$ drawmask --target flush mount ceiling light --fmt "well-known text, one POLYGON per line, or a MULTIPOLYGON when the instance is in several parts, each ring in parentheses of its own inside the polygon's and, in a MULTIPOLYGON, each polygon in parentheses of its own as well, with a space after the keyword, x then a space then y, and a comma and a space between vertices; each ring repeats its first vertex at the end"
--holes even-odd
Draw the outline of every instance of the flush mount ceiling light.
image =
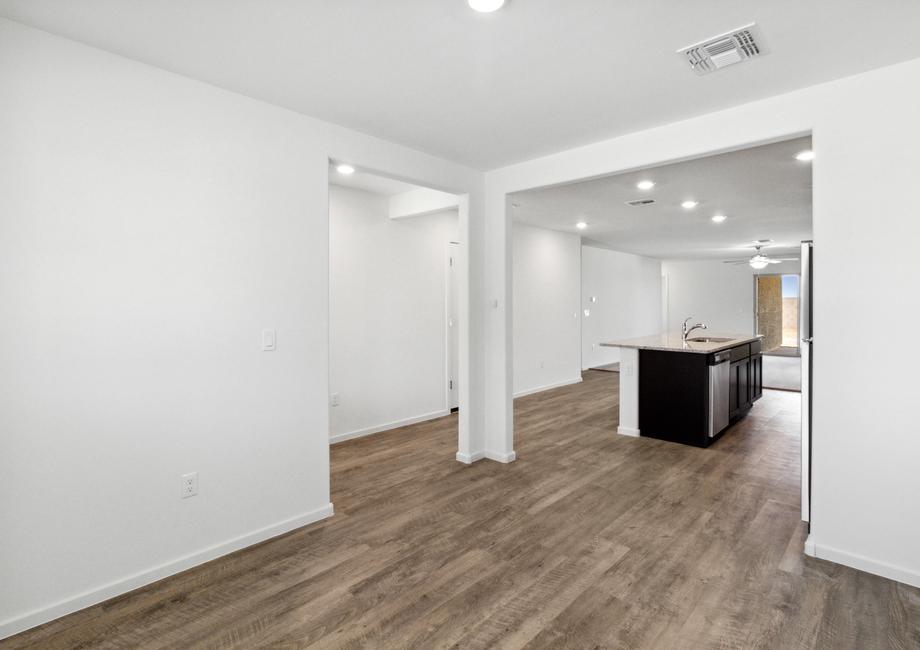
POLYGON ((681 203, 681 206, 685 209, 692 209, 698 206, 700 202, 693 200, 686 200, 681 203))
POLYGON ((648 180, 642 180, 637 183, 637 188, 641 190, 648 190, 652 189, 655 185, 654 181, 648 180))
POLYGON ((580 229, 578 230, 583 230, 587 228, 588 224, 584 221, 580 221, 576 223, 576 228, 580 229))
POLYGON ((478 12, 487 13, 493 12, 498 10, 505 4, 505 0, 468 0, 469 7, 478 12))
POLYGON ((813 160, 815 156, 814 152, 811 150, 805 150, 800 152, 795 156, 796 160, 803 162, 809 162, 813 160))
POLYGON ((720 214, 718 214, 711 217, 711 220, 716 223, 722 223, 727 219, 726 215, 720 214))
POLYGON ((341 174, 345 175, 349 175, 355 173, 355 169, 352 165, 346 164, 341 164, 336 167, 336 171, 341 174))

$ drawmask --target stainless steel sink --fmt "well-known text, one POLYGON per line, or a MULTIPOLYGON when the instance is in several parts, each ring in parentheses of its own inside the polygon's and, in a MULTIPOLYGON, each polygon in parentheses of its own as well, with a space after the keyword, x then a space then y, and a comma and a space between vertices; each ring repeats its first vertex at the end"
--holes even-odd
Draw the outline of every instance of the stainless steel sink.
POLYGON ((694 337, 686 339, 689 342, 712 343, 722 343, 734 340, 730 338, 716 337, 694 337))

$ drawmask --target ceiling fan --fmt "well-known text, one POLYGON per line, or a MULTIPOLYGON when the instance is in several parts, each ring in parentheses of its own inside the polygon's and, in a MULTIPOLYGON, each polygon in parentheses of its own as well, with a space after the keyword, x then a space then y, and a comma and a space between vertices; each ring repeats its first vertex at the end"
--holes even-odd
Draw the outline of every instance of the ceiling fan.
POLYGON ((769 257, 760 250, 766 245, 761 243, 753 246, 755 253, 750 259, 725 260, 724 263, 737 265, 740 264, 747 264, 756 270, 761 270, 772 264, 776 264, 787 261, 798 261, 799 257, 769 257))

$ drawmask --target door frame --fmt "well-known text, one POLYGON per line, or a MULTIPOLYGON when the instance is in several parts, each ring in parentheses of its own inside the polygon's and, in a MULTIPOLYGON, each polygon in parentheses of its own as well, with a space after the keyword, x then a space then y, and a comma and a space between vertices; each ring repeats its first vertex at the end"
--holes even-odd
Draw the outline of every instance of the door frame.
MULTIPOLYGON (((331 181, 329 170, 336 162, 347 161, 362 171, 379 176, 453 194, 459 197, 457 235, 460 254, 460 263, 457 267, 458 277, 458 330, 459 344, 457 373, 459 382, 458 391, 459 410, 457 428, 457 449, 454 459, 465 464, 470 464, 485 457, 473 449, 475 432, 471 421, 474 416, 484 417, 482 400, 472 401, 469 378, 472 368, 472 352, 470 343, 472 318, 470 309, 471 273, 469 263, 471 243, 471 211, 476 210, 478 215, 482 207, 475 186, 462 188, 446 186, 430 180, 421 179, 411 174, 401 174, 372 163, 365 163, 360 155, 331 151, 326 153, 324 184, 326 200, 327 240, 329 236, 329 188, 331 181)), ((327 320, 326 345, 326 378, 327 410, 331 412, 330 383, 331 364, 329 360, 330 340, 327 320)), ((327 267, 326 283, 328 292, 329 276, 327 267)))
MULTIPOLYGON (((758 280, 762 277, 781 277, 791 275, 795 275, 799 277, 799 284, 798 303, 799 315, 803 312, 801 311, 802 301, 802 276, 801 271, 794 273, 753 273, 753 289, 754 293, 753 306, 753 334, 758 334, 759 326, 759 293, 758 280)), ((801 356, 801 342, 800 329, 801 323, 799 323, 796 339, 796 349, 801 356)), ((797 314, 797 320, 801 320, 797 314)), ((764 354, 770 354, 765 351, 764 354)))
MULTIPOLYGON (((446 410, 450 412, 459 411, 460 401, 460 389, 459 372, 455 372, 452 355, 453 337, 456 331, 458 337, 457 370, 459 370, 460 359, 459 322, 459 314, 452 314, 452 308, 454 297, 453 274, 459 272, 460 243, 456 241, 451 241, 446 244, 445 267, 445 399, 446 410), (451 398, 451 381, 456 381, 457 406, 455 407, 451 398)), ((458 312, 460 311, 459 296, 457 296, 458 302, 458 312)))
POLYGON ((801 268, 799 293, 800 297, 799 330, 798 334, 802 367, 801 413, 801 519, 807 523, 810 533, 812 517, 812 429, 813 363, 813 349, 812 345, 814 313, 813 286, 814 264, 813 251, 814 245, 812 240, 802 242, 800 261, 801 268), (804 302, 805 308, 801 309, 804 302))

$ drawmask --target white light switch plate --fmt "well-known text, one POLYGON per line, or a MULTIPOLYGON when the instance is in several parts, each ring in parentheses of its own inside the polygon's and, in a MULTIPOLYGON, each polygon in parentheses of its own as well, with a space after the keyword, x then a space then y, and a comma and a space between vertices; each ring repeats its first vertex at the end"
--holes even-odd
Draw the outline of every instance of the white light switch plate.
POLYGON ((276 348, 276 331, 273 329, 264 329, 262 332, 262 351, 274 351, 276 348))

